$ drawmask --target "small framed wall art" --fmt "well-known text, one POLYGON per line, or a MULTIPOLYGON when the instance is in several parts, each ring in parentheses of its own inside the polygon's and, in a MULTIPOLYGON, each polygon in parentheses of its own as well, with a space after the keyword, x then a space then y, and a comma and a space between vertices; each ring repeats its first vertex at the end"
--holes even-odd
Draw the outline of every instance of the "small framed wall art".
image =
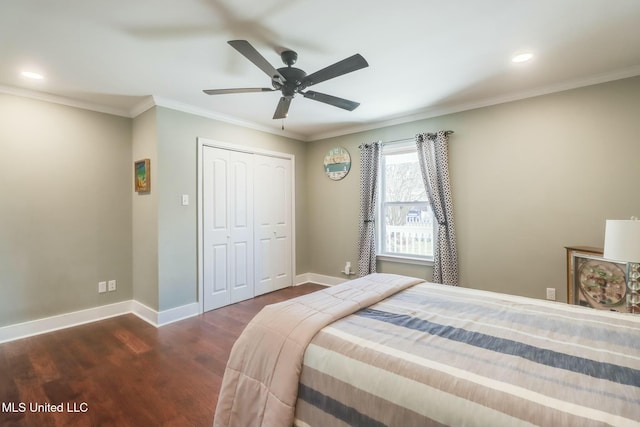
POLYGON ((342 147, 334 147, 328 151, 324 158, 324 166, 325 174, 332 180, 341 180, 347 175, 350 169, 351 163, 350 155, 348 151, 342 147))
POLYGON ((150 186, 151 182, 150 173, 150 159, 145 159, 134 162, 134 172, 135 192, 150 192, 150 186))

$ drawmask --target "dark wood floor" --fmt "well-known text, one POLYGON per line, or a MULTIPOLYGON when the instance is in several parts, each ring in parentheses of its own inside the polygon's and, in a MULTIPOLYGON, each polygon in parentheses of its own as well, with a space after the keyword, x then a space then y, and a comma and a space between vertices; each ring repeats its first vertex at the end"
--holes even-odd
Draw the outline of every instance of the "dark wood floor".
POLYGON ((0 426, 211 426, 223 373, 232 345, 248 322, 263 306, 321 289, 320 285, 306 284, 272 293, 159 328, 155 328, 133 315, 127 315, 7 343, 0 345, 0 426), (53 412, 61 403, 63 412, 53 412))

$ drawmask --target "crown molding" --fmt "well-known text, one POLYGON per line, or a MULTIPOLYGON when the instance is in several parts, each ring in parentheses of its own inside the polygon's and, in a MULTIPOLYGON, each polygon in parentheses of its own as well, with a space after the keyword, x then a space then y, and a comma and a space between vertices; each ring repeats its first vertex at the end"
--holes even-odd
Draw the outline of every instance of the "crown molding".
POLYGON ((134 118, 155 106, 163 107, 243 127, 290 138, 305 142, 307 139, 304 135, 287 131, 280 131, 263 126, 250 122, 237 119, 233 117, 224 115, 166 98, 155 96, 147 96, 132 108, 128 110, 82 101, 75 99, 52 94, 4 85, 0 85, 0 93, 52 103, 108 114, 129 118, 134 118))
POLYGON ((134 118, 138 116, 148 110, 152 108, 156 105, 152 96, 145 96, 144 99, 137 104, 131 109, 129 110, 128 115, 130 118, 134 118))
POLYGON ((203 117, 208 118, 242 127, 273 134, 278 136, 282 136, 302 141, 308 140, 304 135, 287 131, 280 131, 251 122, 240 120, 236 118, 193 106, 166 98, 155 96, 153 98, 155 105, 203 117))
POLYGON ((342 129, 338 131, 323 132, 311 135, 306 140, 315 141, 392 126, 441 116, 520 100, 590 86, 633 77, 640 75, 640 65, 638 65, 611 72, 580 79, 574 79, 552 85, 546 86, 532 90, 519 92, 469 103, 462 103, 442 108, 427 108, 410 113, 390 117, 386 119, 372 121, 365 124, 342 129))
POLYGON ((124 117, 131 118, 129 112, 125 110, 113 107, 81 101, 76 99, 66 97, 47 93, 8 86, 0 85, 0 93, 12 95, 36 100, 63 105, 87 110, 124 117))
POLYGON ((53 103, 129 118, 134 118, 151 108, 159 106, 227 123, 238 126, 289 138, 308 142, 347 135, 446 115, 525 99, 608 82, 633 77, 640 75, 640 64, 616 71, 579 79, 574 79, 532 90, 519 92, 468 103, 462 103, 444 107, 428 108, 381 119, 376 119, 360 125, 343 128, 339 130, 324 132, 308 135, 274 129, 252 122, 246 121, 162 97, 154 96, 147 96, 130 110, 126 110, 79 100, 62 96, 4 85, 0 85, 0 93, 18 96, 53 103))

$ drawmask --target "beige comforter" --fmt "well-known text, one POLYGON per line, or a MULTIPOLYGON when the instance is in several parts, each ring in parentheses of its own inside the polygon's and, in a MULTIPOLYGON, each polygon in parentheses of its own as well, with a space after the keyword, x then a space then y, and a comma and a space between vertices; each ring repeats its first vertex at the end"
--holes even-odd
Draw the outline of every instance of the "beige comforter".
POLYGON ((292 425, 303 356, 307 345, 319 330, 332 322, 373 304, 393 294, 423 281, 419 279, 387 274, 374 274, 357 279, 308 295, 302 300, 298 298, 265 307, 250 323, 234 345, 226 368, 214 419, 214 427, 259 427, 280 427, 292 425), (252 402, 247 405, 239 402, 252 402), (302 313, 305 320, 300 320, 302 313))

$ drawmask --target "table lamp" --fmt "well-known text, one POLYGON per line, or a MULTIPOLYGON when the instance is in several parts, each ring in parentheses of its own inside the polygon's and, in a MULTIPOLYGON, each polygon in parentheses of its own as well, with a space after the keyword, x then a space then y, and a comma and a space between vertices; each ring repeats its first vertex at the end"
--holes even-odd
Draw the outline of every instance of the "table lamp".
POLYGON ((625 262, 627 267, 627 293, 626 300, 628 311, 632 313, 640 313, 640 220, 633 216, 631 220, 606 220, 604 252, 603 256, 608 259, 625 262))

